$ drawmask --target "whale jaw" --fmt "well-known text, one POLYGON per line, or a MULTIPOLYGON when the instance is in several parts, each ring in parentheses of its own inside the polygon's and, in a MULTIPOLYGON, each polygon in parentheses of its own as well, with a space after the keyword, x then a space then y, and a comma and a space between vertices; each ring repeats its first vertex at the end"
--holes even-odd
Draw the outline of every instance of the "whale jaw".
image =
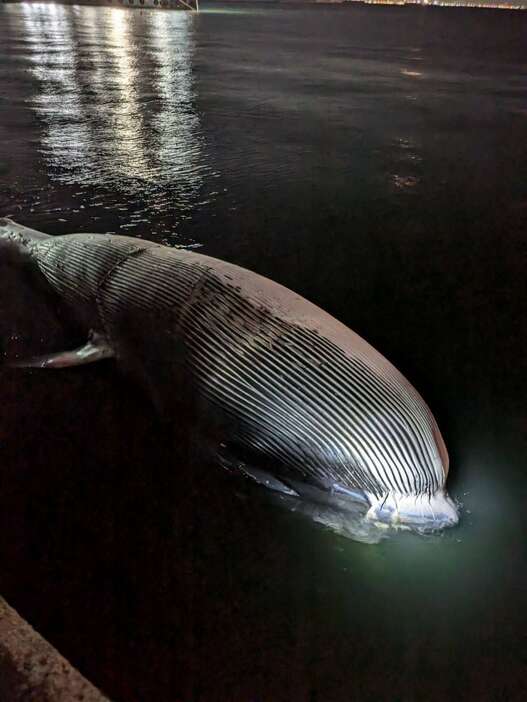
POLYGON ((367 519, 397 527, 408 528, 423 532, 435 531, 454 526, 459 522, 459 516, 457 508, 454 502, 442 487, 432 495, 402 495, 394 493, 388 493, 380 497, 368 495, 371 506, 366 516, 367 519))

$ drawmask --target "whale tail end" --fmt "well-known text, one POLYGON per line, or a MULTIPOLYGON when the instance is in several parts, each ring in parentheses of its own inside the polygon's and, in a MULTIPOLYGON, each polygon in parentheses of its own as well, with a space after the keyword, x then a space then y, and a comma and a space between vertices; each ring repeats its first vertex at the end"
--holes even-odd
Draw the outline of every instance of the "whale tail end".
POLYGON ((6 218, 0 218, 0 366, 14 366, 19 359, 29 358, 47 351, 47 344, 61 343, 66 329, 56 297, 50 289, 38 267, 33 251, 33 245, 47 237, 45 234, 29 229, 6 218))
POLYGON ((33 243, 49 238, 49 235, 19 224, 8 218, 0 218, 0 242, 24 252, 28 250, 33 243))

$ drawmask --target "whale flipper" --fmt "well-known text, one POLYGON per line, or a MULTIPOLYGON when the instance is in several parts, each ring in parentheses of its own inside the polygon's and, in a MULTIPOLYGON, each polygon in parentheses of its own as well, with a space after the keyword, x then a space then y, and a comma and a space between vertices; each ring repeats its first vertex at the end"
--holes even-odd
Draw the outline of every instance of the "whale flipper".
POLYGON ((114 351, 103 336, 93 333, 87 343, 76 349, 33 357, 26 360, 15 361, 11 366, 23 368, 29 367, 44 368, 63 368, 91 363, 108 358, 114 357, 114 351))

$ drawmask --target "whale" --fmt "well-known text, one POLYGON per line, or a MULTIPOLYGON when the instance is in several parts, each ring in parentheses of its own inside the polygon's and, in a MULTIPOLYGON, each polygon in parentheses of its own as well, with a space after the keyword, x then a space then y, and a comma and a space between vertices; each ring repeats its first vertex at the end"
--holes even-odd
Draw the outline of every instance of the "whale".
POLYGON ((363 338, 317 306, 279 283, 232 263, 191 250, 163 245, 146 239, 110 234, 84 233, 49 235, 0 218, 0 252, 13 249, 24 262, 21 274, 36 276, 39 290, 45 289, 75 321, 84 342, 79 346, 14 360, 13 365, 54 370, 110 359, 144 383, 155 405, 169 407, 171 398, 185 392, 191 396, 197 413, 219 423, 225 443, 237 450, 244 459, 227 463, 253 482, 296 503, 307 501, 344 508, 359 505, 367 523, 422 532, 435 531, 458 524, 458 507, 445 488, 450 465, 446 447, 433 414, 413 385, 382 355, 363 338))

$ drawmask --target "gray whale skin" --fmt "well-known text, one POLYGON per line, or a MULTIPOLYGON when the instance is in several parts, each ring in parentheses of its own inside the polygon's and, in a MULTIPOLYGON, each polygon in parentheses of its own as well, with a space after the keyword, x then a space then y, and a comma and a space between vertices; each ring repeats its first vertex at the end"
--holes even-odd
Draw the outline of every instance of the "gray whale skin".
POLYGON ((57 368, 111 358, 142 375, 152 394, 177 393, 178 371, 182 364, 201 405, 225 418, 231 434, 225 438, 263 458, 271 470, 244 469, 248 476, 278 493, 312 500, 313 493, 323 496, 322 502, 363 504, 366 521, 421 531, 435 530, 458 523, 457 507, 444 489, 449 467, 447 451, 434 417, 414 387, 379 353, 362 338, 315 305, 273 281, 222 260, 136 238, 99 234, 47 235, 0 218, 0 241, 21 253, 44 285, 72 311, 88 340, 82 348, 27 360, 17 365, 57 368))

